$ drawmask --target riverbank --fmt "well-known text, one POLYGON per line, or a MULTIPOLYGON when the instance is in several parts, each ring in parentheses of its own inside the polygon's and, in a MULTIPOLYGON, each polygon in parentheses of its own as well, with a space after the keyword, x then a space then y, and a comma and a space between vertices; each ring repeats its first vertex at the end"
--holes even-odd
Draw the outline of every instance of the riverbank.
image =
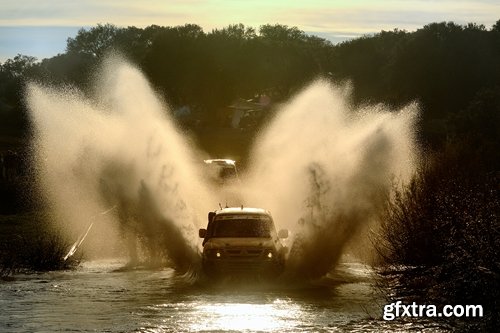
POLYGON ((409 186, 396 192, 393 200, 389 202, 381 225, 379 237, 376 238, 376 245, 382 261, 379 270, 382 285, 389 290, 388 296, 391 301, 397 300, 442 305, 481 305, 484 309, 484 317, 480 319, 462 318, 457 320, 458 327, 465 331, 490 331, 500 325, 500 263, 497 256, 500 251, 500 202, 498 173, 489 165, 479 162, 485 160, 474 158, 473 149, 467 151, 461 148, 444 151, 434 157, 432 162, 424 165, 409 186))
POLYGON ((58 231, 51 227, 50 222, 50 218, 46 212, 28 212, 8 215, 0 215, 0 277, 4 277, 21 272, 38 272, 65 269, 73 267, 77 264, 77 260, 71 258, 66 261, 62 259, 68 251, 70 244, 58 231))

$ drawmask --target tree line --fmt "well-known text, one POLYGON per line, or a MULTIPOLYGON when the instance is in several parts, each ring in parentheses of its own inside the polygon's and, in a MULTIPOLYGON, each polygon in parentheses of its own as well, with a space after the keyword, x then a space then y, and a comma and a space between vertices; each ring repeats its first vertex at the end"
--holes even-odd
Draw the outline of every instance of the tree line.
POLYGON ((383 103, 396 107, 417 99, 422 108, 419 135, 427 143, 440 145, 451 139, 471 136, 489 142, 498 143, 500 98, 500 20, 489 29, 477 24, 459 25, 452 22, 432 23, 412 32, 397 29, 364 36, 335 45, 324 39, 309 35, 295 27, 280 25, 263 25, 258 30, 239 24, 206 32, 197 24, 169 27, 153 25, 143 28, 129 27, 123 28, 108 24, 101 24, 88 29, 81 29, 75 37, 68 38, 65 52, 40 61, 32 56, 19 55, 0 64, 0 130, 6 134, 18 135, 26 130, 26 111, 23 103, 23 84, 28 78, 58 84, 72 84, 85 91, 90 90, 92 78, 88 75, 108 52, 116 50, 142 70, 157 89, 173 107, 188 105, 194 110, 194 115, 207 127, 220 126, 218 111, 240 97, 247 99, 264 92, 272 95, 274 101, 281 102, 316 77, 322 76, 337 82, 351 81, 354 86, 354 103, 383 103))

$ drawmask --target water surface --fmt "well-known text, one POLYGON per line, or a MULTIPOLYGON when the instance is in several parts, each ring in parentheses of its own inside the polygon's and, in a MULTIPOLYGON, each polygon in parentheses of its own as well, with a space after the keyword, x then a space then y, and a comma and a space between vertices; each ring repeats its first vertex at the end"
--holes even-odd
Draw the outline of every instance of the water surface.
POLYGON ((117 261, 96 261, 85 263, 75 271, 68 271, 16 276, 14 280, 0 282, 0 331, 6 332, 206 332, 255 331, 263 332, 374 331, 388 330, 409 331, 427 328, 432 331, 438 329, 437 325, 422 321, 418 324, 401 321, 386 322, 381 319, 384 300, 374 287, 370 270, 358 263, 344 263, 321 285, 294 286, 282 285, 213 284, 206 282, 200 283, 175 274, 172 269, 152 270, 118 270, 124 263, 117 261))

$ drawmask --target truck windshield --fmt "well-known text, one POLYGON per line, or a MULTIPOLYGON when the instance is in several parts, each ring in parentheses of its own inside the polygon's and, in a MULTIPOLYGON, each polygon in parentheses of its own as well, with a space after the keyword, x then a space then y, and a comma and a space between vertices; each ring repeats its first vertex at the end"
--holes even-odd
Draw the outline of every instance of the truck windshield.
POLYGON ((267 219, 228 219, 226 220, 216 220, 214 227, 213 237, 254 237, 271 238, 271 221, 267 219))

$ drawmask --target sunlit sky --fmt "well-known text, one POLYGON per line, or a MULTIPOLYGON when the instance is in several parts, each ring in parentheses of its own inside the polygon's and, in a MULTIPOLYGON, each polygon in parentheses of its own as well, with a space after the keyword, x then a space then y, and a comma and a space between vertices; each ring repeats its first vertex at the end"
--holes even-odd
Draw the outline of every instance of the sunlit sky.
POLYGON ((330 40, 335 43, 350 38, 396 28, 413 31, 431 22, 452 21, 459 24, 474 23, 483 24, 489 29, 500 17, 500 0, 481 0, 477 1, 461 0, 383 0, 379 1, 355 0, 159 0, 0 0, 0 62, 13 57, 18 53, 35 56, 40 59, 64 52, 67 38, 74 37, 79 29, 91 27, 99 23, 111 23, 121 27, 131 26, 144 27, 154 24, 164 26, 172 26, 193 23, 200 25, 206 32, 232 24, 240 23, 257 28, 262 24, 277 23, 294 26, 310 34, 314 34, 330 40))

